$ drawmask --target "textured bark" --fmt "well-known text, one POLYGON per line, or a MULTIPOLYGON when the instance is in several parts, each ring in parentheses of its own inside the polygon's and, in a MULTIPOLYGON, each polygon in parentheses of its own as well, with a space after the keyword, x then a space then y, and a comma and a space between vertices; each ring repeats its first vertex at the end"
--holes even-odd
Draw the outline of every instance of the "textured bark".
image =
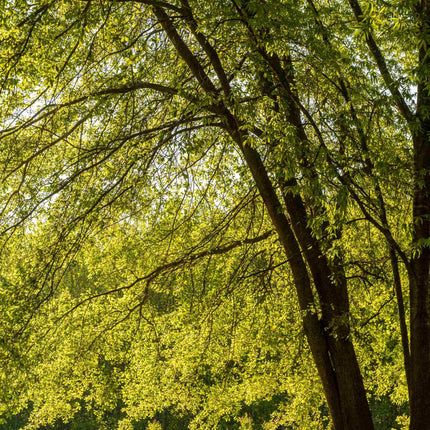
POLYGON ((302 201, 299 196, 286 192, 284 198, 296 237, 297 237, 311 271, 318 294, 322 313, 322 321, 327 333, 330 356, 332 360, 341 401, 344 429, 374 429, 364 387, 361 373, 350 336, 350 331, 348 318, 349 312, 349 303, 346 282, 344 276, 336 276, 327 259, 321 250, 320 245, 307 226, 307 215, 302 201))
MULTIPOLYGON (((411 319, 410 323, 411 337, 411 368, 410 407, 411 417, 410 430, 418 430, 429 428, 430 418, 430 398, 428 391, 430 384, 430 259, 430 250, 428 245, 424 246, 419 241, 429 240, 430 234, 430 123, 429 115, 430 103, 430 96, 428 88, 430 65, 427 43, 420 49, 419 56, 420 74, 421 81, 418 87, 417 115, 420 123, 420 131, 414 135, 414 192, 413 207, 414 235, 413 240, 418 249, 418 254, 411 262, 412 269, 410 275, 410 293, 411 319)), ((430 32, 430 0, 425 0, 417 4, 417 12, 422 38, 428 40, 430 32)))
MULTIPOLYGON (((429 275, 430 263, 430 249, 426 247, 420 247, 418 256, 411 261, 412 271, 410 278, 410 305, 411 319, 410 323, 411 339, 411 372, 410 403, 411 421, 410 430, 416 430, 427 428, 430 422, 430 398, 428 391, 430 384, 430 283, 429 275)), ((422 126, 423 131, 414 141, 415 161, 415 185, 413 214, 414 220, 414 241, 417 245, 421 239, 428 240, 430 233, 430 222, 429 218, 430 210, 430 144, 428 136, 430 132, 430 125, 427 120, 422 126)))

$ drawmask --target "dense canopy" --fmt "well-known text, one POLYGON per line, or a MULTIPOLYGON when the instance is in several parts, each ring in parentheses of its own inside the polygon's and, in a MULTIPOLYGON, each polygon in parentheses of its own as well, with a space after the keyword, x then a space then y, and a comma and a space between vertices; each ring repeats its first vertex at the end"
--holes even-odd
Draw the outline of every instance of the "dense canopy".
POLYGON ((430 426, 430 242, 430 50, 430 0, 294 0, 6 0, 0 3, 0 429, 198 429, 329 429, 342 430, 401 429, 422 430, 430 426))

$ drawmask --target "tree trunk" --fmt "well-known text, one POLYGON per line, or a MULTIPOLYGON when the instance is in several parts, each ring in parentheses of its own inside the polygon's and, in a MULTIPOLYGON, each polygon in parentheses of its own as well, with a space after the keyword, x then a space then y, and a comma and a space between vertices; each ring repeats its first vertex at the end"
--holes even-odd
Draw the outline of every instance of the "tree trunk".
MULTIPOLYGON (((361 374, 350 337, 347 315, 349 305, 345 287, 339 290, 331 279, 327 261, 317 247, 307 246, 304 242, 300 247, 292 230, 258 153, 248 145, 243 146, 237 132, 232 134, 241 147, 248 166, 252 174, 287 255, 293 275, 300 306, 303 313, 304 328, 316 367, 320 376, 335 430, 373 430, 373 426, 364 388, 361 374), (314 307, 314 300, 308 272, 302 257, 301 247, 311 269, 313 278, 319 294, 323 317, 319 322, 314 307), (330 324, 336 325, 330 329, 330 324)), ((299 228, 293 221, 293 227, 299 228)), ((312 236, 306 236, 310 238, 316 242, 312 236)))
POLYGON ((430 385, 430 251, 428 240, 430 236, 430 96, 428 87, 430 67, 430 60, 427 40, 430 34, 430 0, 424 0, 417 4, 417 11, 420 28, 421 38, 427 42, 422 45, 419 54, 419 74, 420 82, 418 86, 417 111, 420 128, 419 132, 415 134, 413 139, 414 149, 414 162, 413 241, 416 248, 416 254, 411 262, 410 279, 410 298, 411 364, 410 411, 411 415, 410 430, 421 430, 430 427, 430 397, 428 393, 430 385))
MULTIPOLYGON (((292 226, 293 230, 310 270, 318 294, 322 317, 321 322, 328 341, 329 353, 336 378, 344 429, 361 430, 374 429, 361 373, 350 336, 349 317, 349 302, 346 279, 341 269, 337 270, 331 267, 328 260, 322 251, 319 243, 308 226, 307 214, 304 203, 300 195, 291 190, 298 184, 294 178, 286 181, 281 174, 278 180, 281 185, 285 204, 292 226)), ((292 88, 290 81, 294 81, 294 69, 290 58, 285 59, 289 70, 283 70, 280 59, 275 54, 269 55, 260 47, 261 54, 278 78, 285 92, 285 103, 287 107, 287 121, 295 128, 303 155, 302 159, 303 165, 309 165, 306 154, 308 139, 300 117, 299 100, 298 96, 292 88)), ((316 171, 310 170, 311 180, 317 180, 316 171)))
POLYGON ((284 198, 294 231, 311 271, 314 282, 319 298, 322 314, 322 323, 327 334, 330 356, 333 364, 340 396, 341 406, 345 429, 357 430, 362 429, 374 429, 361 373, 350 336, 349 317, 349 303, 346 280, 342 273, 337 275, 330 266, 328 260, 322 252, 318 241, 313 235, 307 224, 307 216, 302 200, 299 196, 285 190, 284 198))
POLYGON ((302 312, 304 329, 319 376, 321 380, 335 429, 340 430, 349 430, 345 424, 344 413, 338 387, 336 374, 328 351, 329 347, 326 334, 317 316, 309 275, 298 244, 274 189, 259 155, 255 150, 239 141, 246 161, 267 209, 270 217, 277 231, 281 243, 286 253, 292 272, 300 307, 302 312))
POLYGON ((427 243, 425 247, 420 241, 429 240, 430 232, 430 145, 428 135, 430 131, 430 124, 426 121, 422 125, 423 132, 414 139, 415 163, 415 185, 413 215, 414 223, 414 245, 418 247, 417 256, 411 261, 410 286, 410 302, 411 360, 411 368, 410 407, 411 419, 410 430, 418 430, 428 428, 430 424, 430 397, 428 393, 430 385, 430 282, 429 274, 430 264, 430 250, 427 243))

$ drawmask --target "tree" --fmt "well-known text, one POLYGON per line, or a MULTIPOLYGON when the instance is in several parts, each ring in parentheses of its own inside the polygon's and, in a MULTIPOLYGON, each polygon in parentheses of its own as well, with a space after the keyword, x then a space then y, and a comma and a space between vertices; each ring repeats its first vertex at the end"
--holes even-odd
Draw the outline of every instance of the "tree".
MULTIPOLYGON (((220 204, 220 213, 211 212, 210 231, 197 248, 154 269, 149 275, 138 275, 119 287, 99 289, 73 306, 132 289, 186 264, 268 239, 269 233, 255 230, 255 218, 276 232, 294 283, 307 342, 321 382, 335 429, 374 429, 351 330, 352 254, 348 240, 352 226, 377 236, 378 255, 387 256, 390 266, 387 276, 394 285, 410 404, 411 430, 424 428, 430 420, 427 392, 430 355, 429 278, 429 231, 428 80, 427 49, 429 6, 425 1, 381 3, 337 2, 232 1, 204 2, 127 1, 39 2, 30 7, 23 1, 4 3, 2 63, 4 100, 2 141, 4 249, 15 249, 19 237, 32 229, 42 246, 38 254, 28 250, 34 269, 24 277, 32 292, 22 291, 22 313, 18 334, 27 332, 41 306, 53 301, 76 256, 111 220, 143 213, 171 213, 168 252, 182 243, 176 232, 184 223, 194 228, 207 199, 209 207, 220 204), (230 206, 236 220, 256 198, 248 199, 254 184, 266 214, 250 217, 249 230, 240 240, 206 245, 221 230, 223 213, 230 206), (190 190, 195 190, 200 204, 188 206, 190 190), (402 297, 406 277, 410 292, 409 302, 402 297), (50 227, 49 236, 43 233, 42 221, 50 227), (169 180, 154 176, 169 171, 169 180), (232 194, 217 198, 219 191, 232 194), (409 334, 406 320, 410 313, 409 334)), ((145 288, 134 296, 130 312, 140 312, 151 290, 145 288)), ((355 268, 366 258, 360 254, 355 268)), ((374 243, 368 238, 364 250, 374 243)))

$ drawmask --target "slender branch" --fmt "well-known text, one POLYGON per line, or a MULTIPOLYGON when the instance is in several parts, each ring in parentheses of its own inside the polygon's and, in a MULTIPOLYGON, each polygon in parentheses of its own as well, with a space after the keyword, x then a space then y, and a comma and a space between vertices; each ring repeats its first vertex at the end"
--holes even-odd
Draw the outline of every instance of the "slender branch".
POLYGON ((184 60, 203 89, 209 94, 216 96, 218 95, 218 91, 201 64, 191 51, 174 26, 170 18, 163 8, 154 5, 154 12, 165 32, 179 54, 184 60))
MULTIPOLYGON (((20 130, 30 126, 56 113, 61 109, 66 107, 70 107, 88 100, 94 97, 109 95, 121 95, 142 89, 149 89, 169 95, 178 95, 178 91, 177 89, 160 84, 142 81, 138 81, 130 85, 124 85, 116 87, 102 89, 69 101, 63 103, 46 105, 38 112, 30 118, 24 123, 19 126, 6 128, 0 131, 0 140, 20 130)), ((181 96, 187 99, 188 96, 181 92, 181 96)), ((189 97, 194 103, 197 100, 190 96, 189 97)))
POLYGON ((372 321, 375 318, 379 316, 384 307, 393 301, 394 297, 395 296, 391 296, 385 301, 381 304, 377 311, 363 322, 360 324, 360 328, 362 328, 372 321))
POLYGON ((410 347, 407 327, 406 320, 406 315, 403 297, 402 286, 399 270, 399 267, 395 250, 391 246, 389 250, 390 256, 390 260, 392 268, 394 281, 394 288, 396 299, 398 311, 400 328, 404 362, 405 371, 408 389, 411 390, 411 379, 410 374, 411 370, 410 361, 410 347))
POLYGON ((77 303, 58 318, 58 321, 63 319, 79 307, 88 302, 101 297, 110 295, 122 291, 129 290, 138 284, 144 281, 149 282, 162 273, 196 261, 205 257, 224 254, 236 248, 244 245, 253 244, 263 241, 270 237, 273 233, 273 231, 268 231, 253 238, 247 238, 243 240, 236 240, 226 245, 217 247, 194 254, 187 255, 181 258, 157 267, 145 276, 137 277, 134 281, 127 285, 99 293, 86 298, 77 303))
POLYGON ((223 90, 226 95, 230 94, 230 90, 229 80, 222 65, 219 57, 217 52, 209 42, 203 33, 201 33, 198 29, 197 23, 192 13, 192 10, 189 4, 188 0, 181 0, 181 2, 184 7, 185 12, 184 15, 187 22, 193 34, 196 38, 199 43, 208 56, 211 63, 216 73, 221 84, 223 90))
MULTIPOLYGON (((399 90, 396 82, 393 78, 388 68, 385 58, 375 40, 370 29, 365 34, 365 39, 371 53, 377 65, 382 77, 390 92, 400 112, 409 124, 414 119, 414 115, 407 104, 403 96, 399 90)), ((365 21, 365 18, 358 0, 348 0, 358 23, 362 25, 365 21)))

